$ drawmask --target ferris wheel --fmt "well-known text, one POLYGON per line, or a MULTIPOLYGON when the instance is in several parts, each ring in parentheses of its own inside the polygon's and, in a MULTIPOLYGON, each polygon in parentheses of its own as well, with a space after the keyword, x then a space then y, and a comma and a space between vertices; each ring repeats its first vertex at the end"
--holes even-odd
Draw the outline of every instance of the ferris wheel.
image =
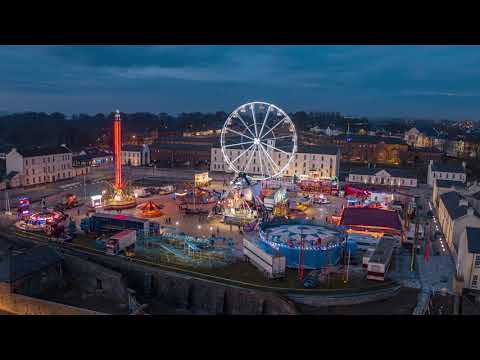
POLYGON ((221 133, 221 147, 224 158, 231 170, 237 174, 242 173, 252 180, 264 180, 281 176, 288 168, 297 150, 297 136, 294 124, 290 118, 283 110, 272 104, 264 102, 250 102, 239 107, 230 114, 225 123, 221 133))

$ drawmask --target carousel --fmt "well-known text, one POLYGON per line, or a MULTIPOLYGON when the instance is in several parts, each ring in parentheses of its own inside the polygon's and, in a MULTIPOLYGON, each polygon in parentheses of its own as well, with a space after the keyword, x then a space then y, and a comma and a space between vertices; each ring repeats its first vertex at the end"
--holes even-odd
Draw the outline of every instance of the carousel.
POLYGON ((27 231, 41 231, 46 232, 53 227, 56 227, 66 219, 66 216, 62 212, 51 209, 46 208, 36 212, 32 213, 16 223, 15 226, 19 229, 27 231))
POLYGON ((141 215, 146 218, 153 218, 160 217, 164 215, 160 210, 163 206, 155 204, 154 202, 150 200, 145 203, 138 206, 137 209, 141 210, 141 215))

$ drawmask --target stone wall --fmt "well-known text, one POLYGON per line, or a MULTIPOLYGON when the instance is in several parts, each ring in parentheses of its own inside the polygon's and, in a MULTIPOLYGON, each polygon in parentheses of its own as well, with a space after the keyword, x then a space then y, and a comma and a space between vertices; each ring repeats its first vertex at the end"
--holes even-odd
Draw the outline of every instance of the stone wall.
POLYGON ((8 284, 2 283, 0 285, 0 310, 17 315, 102 315, 103 313, 93 311, 79 308, 62 304, 39 299, 17 294, 10 293, 8 284))
POLYGON ((77 287, 87 292, 101 292, 102 296, 110 299, 122 304, 126 304, 128 301, 128 291, 122 274, 113 270, 92 262, 83 259, 79 257, 66 254, 64 254, 64 265, 65 275, 74 281, 77 287), (101 285, 101 289, 98 289, 98 285, 101 285))
POLYGON ((398 294, 401 286, 392 286, 381 289, 373 289, 355 293, 356 292, 333 295, 323 294, 304 294, 292 292, 288 294, 288 298, 298 303, 316 307, 329 306, 344 306, 355 305, 384 300, 388 299, 398 294))
MULTIPOLYGON (((140 293, 144 290, 146 273, 152 274, 152 296, 162 302, 175 307, 208 314, 232 314, 253 315, 266 314, 270 315, 285 314, 299 314, 293 302, 283 297, 273 293, 253 290, 198 278, 149 266, 139 264, 107 255, 81 254, 82 258, 91 262, 92 272, 96 264, 104 268, 109 268, 125 275, 125 279, 128 287, 134 289, 140 293)), ((64 250, 73 256, 76 250, 64 250)), ((66 256, 66 263, 69 263, 66 256)))

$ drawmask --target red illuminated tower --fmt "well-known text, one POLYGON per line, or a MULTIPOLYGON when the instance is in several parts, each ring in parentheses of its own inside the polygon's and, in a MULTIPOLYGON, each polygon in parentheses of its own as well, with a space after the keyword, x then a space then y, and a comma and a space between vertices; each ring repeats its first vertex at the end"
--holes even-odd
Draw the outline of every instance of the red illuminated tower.
POLYGON ((121 150, 121 119, 119 110, 117 110, 115 115, 114 126, 114 148, 115 170, 115 183, 114 185, 117 190, 123 189, 122 171, 121 150))
POLYGON ((121 151, 122 145, 121 122, 120 113, 118 109, 115 114, 113 133, 114 142, 113 146, 115 166, 115 180, 113 184, 111 184, 112 190, 107 196, 105 209, 125 209, 135 207, 136 203, 135 196, 123 180, 122 173, 122 164, 121 151))

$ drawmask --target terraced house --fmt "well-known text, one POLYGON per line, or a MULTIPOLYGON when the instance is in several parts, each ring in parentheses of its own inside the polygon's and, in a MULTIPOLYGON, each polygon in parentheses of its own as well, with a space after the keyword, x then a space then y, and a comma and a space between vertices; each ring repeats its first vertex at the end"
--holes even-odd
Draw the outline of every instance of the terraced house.
POLYGON ((72 165, 72 152, 64 145, 56 147, 31 149, 24 150, 12 148, 6 157, 6 162, 7 174, 17 172, 20 176, 19 186, 29 186, 55 182, 61 180, 72 178, 76 175, 72 165))

